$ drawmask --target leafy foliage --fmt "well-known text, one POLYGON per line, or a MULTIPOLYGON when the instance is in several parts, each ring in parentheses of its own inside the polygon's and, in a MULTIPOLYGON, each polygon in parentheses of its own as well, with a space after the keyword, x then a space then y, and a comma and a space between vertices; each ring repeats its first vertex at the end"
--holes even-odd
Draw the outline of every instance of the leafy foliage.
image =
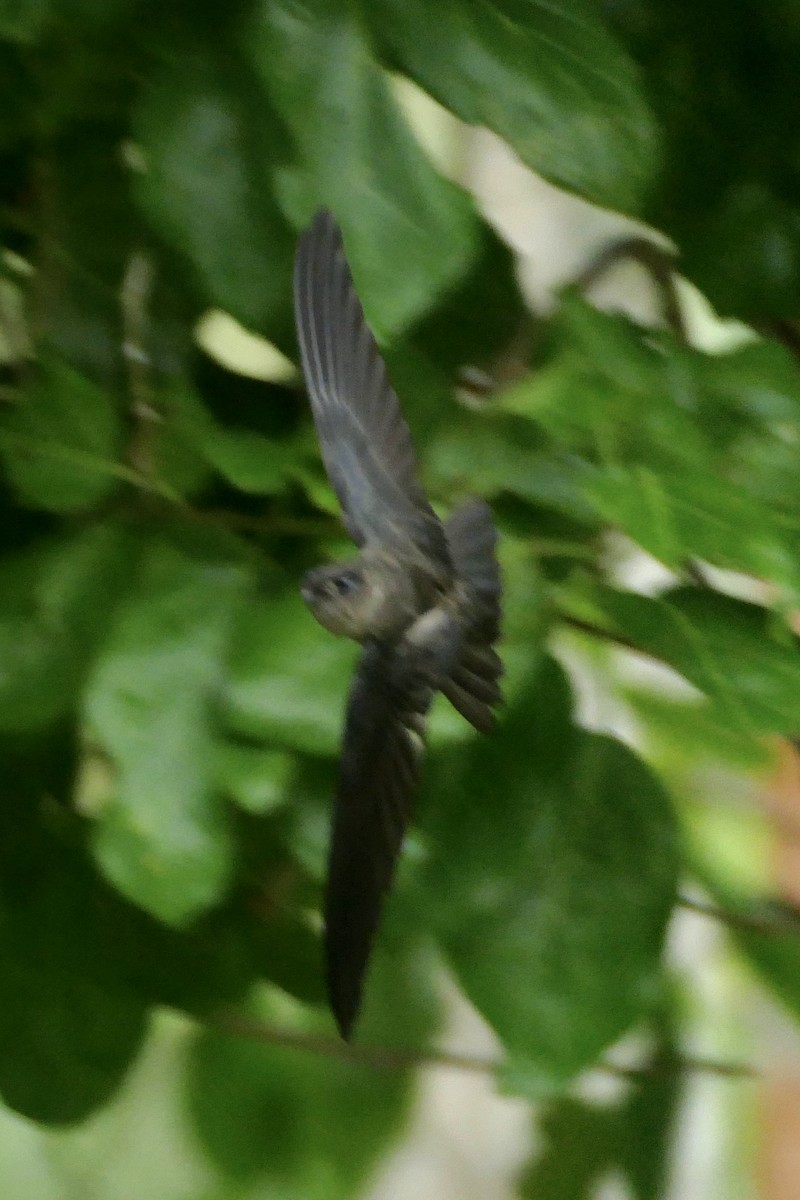
POLYGON ((511 1057, 511 1078, 526 1075, 526 1087, 548 1090, 566 1080, 623 1032, 649 1002, 665 919, 671 906, 677 867, 674 822, 667 800, 641 763, 617 742, 581 731, 572 723, 567 681, 551 662, 546 662, 515 703, 491 747, 472 746, 431 780, 428 821, 433 852, 428 875, 428 906, 446 955, 466 993, 497 1031, 511 1057), (522 986, 504 987, 503 980, 518 980, 522 986), (603 970, 610 958, 615 971, 603 970))
MULTIPOLYGON (((491 500, 504 536, 506 709, 495 738, 476 739, 452 712, 437 706, 419 818, 388 912, 362 1033, 366 1043, 425 1051, 440 1024, 431 982, 444 965, 500 1039, 506 1089, 551 1100, 547 1150, 521 1187, 541 1200, 580 1195, 610 1166, 624 1170, 640 1197, 657 1196, 676 1087, 644 1087, 617 1109, 598 1111, 564 1097, 567 1084, 627 1030, 661 1021, 663 935, 687 860, 668 782, 628 746, 580 727, 570 679, 546 652, 570 630, 605 648, 600 667, 612 687, 615 645, 662 662, 697 691, 689 716, 662 697, 638 704, 644 745, 688 721, 721 748, 799 732, 800 656, 787 616, 800 597, 800 371, 796 362, 800 243, 794 113, 800 26, 787 5, 687 5, 386 0, 244 0, 209 12, 180 0, 0 0, 0 1097, 38 1123, 71 1124, 110 1102, 139 1051, 152 1009, 166 1005, 198 1019, 186 1074, 186 1112, 222 1179, 320 1199, 353 1195, 404 1122, 411 1094, 410 1068, 379 1073, 300 1050, 333 1030, 323 1002, 318 920, 342 704, 355 653, 312 623, 296 595, 298 575, 341 549, 342 535, 299 386, 246 381, 210 362, 193 340, 198 317, 219 307, 293 357, 291 266, 296 233, 323 202, 339 215, 361 293, 420 448, 425 481, 442 512, 473 491, 491 500), (654 330, 594 309, 576 287, 532 333, 511 257, 466 194, 430 162, 396 95, 399 70, 463 120, 499 132, 527 165, 589 200, 651 221, 676 241, 683 271, 724 311, 752 321, 761 338, 717 356, 688 347, 677 329, 654 330), (620 532, 678 577, 654 597, 625 590, 613 562, 620 532), (528 351, 514 380, 480 401, 459 402, 460 369, 501 365, 524 342, 528 351), (287 1035, 289 1044, 260 1044, 219 1021, 221 1009, 287 1035), (745 574, 751 599, 729 596, 705 564, 745 574), (583 1145, 581 1177, 562 1173, 576 1138, 583 1145)), ((750 932, 738 944, 791 1009, 798 1012, 796 950, 750 932)))

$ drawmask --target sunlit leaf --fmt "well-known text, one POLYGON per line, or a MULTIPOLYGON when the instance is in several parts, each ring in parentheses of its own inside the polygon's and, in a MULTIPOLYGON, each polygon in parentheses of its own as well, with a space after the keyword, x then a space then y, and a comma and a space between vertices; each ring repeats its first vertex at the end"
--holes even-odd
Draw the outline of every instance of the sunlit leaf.
POLYGON ((606 588, 589 589, 578 607, 612 635, 619 632, 635 646, 669 664, 720 704, 729 727, 744 734, 769 732, 791 734, 800 730, 800 644, 787 628, 781 628, 769 610, 704 589, 682 588, 651 598, 606 588))
POLYGON ((584 456, 614 464, 645 459, 654 466, 709 468, 714 450, 713 432, 702 418, 702 391, 698 366, 706 356, 689 357, 674 340, 656 335, 620 314, 600 312, 573 290, 561 296, 561 304, 548 335, 548 348, 541 362, 498 397, 502 409, 542 424, 562 445, 584 456))
POLYGON ((587 483, 586 492, 604 518, 616 525, 667 566, 682 570, 689 558, 695 557, 774 581, 792 598, 800 597, 800 572, 794 547, 800 532, 800 518, 780 518, 765 505, 748 496, 743 489, 707 474, 654 471, 645 466, 635 468, 608 468, 587 483))

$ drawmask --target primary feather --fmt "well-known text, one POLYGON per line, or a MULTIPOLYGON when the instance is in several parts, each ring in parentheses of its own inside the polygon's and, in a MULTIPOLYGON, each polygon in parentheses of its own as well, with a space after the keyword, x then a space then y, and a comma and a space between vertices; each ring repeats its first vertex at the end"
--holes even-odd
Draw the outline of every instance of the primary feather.
POLYGON ((409 821, 419 774, 427 714, 437 689, 479 730, 491 729, 494 705, 499 701, 500 661, 492 645, 499 633, 501 591, 491 512, 481 500, 464 505, 443 526, 432 509, 419 480, 410 434, 355 290, 338 226, 330 213, 321 209, 299 241, 295 269, 295 311, 302 362, 326 470, 342 505, 346 526, 362 552, 354 563, 317 568, 305 577, 302 593, 323 625, 364 643, 348 701, 325 892, 325 946, 328 987, 333 1011, 342 1034, 349 1038, 358 1012, 370 951, 409 821), (360 585, 341 595, 329 583, 349 571, 360 585))
POLYGON ((295 266, 295 313, 302 363, 326 469, 343 508, 348 531, 360 547, 371 541, 405 556, 421 554, 447 565, 449 559, 444 531, 419 482, 411 436, 354 287, 339 228, 330 211, 322 208, 299 240, 295 266))

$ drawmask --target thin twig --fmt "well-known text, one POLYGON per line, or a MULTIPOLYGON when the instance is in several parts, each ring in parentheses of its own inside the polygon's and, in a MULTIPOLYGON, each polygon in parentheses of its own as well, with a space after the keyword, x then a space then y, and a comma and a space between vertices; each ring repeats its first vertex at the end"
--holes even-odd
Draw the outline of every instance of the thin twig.
POLYGON ((627 259, 637 262, 648 272, 659 294, 664 322, 682 343, 688 343, 688 335, 677 290, 674 256, 648 238, 635 236, 617 239, 605 247, 575 281, 582 290, 586 290, 613 266, 627 259))
POLYGON ((752 914, 740 913, 720 907, 708 902, 696 900, 681 894, 677 902, 680 907, 734 928, 777 936, 800 936, 800 926, 789 918, 776 920, 752 914))
MULTIPOLYGON (((224 1033, 272 1045, 305 1052, 377 1070, 398 1070, 441 1067, 482 1074, 495 1074, 507 1064, 495 1058, 427 1049, 380 1047, 343 1042, 337 1039, 278 1028, 252 1017, 230 1010, 223 1010, 210 1023, 224 1033)), ((602 1061, 588 1070, 634 1081, 679 1073, 702 1073, 730 1079, 747 1079, 755 1076, 754 1069, 747 1064, 728 1062, 691 1055, 679 1056, 645 1067, 629 1067, 602 1061)))
POLYGON ((685 567, 686 573, 689 578, 698 588, 709 589, 711 585, 700 562, 694 558, 689 558, 686 562, 685 567))
POLYGON ((130 255, 120 290, 120 306, 123 330, 122 353, 126 362, 134 427, 127 454, 130 464, 144 480, 151 480, 155 474, 155 443, 162 418, 154 402, 151 383, 152 361, 146 346, 147 340, 148 305, 154 281, 154 268, 150 257, 140 249, 130 255))
POLYGON ((557 617, 562 623, 577 631, 588 635, 594 638, 608 641, 620 647, 634 652, 659 662, 667 663, 667 660, 650 650, 640 646, 624 635, 561 611, 557 617))

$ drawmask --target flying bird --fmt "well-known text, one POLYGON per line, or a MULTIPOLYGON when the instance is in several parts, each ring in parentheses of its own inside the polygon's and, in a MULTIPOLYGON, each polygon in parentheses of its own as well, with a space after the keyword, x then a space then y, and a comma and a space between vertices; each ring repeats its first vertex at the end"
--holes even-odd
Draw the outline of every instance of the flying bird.
POLYGON ((303 370, 326 471, 342 507, 344 524, 360 552, 350 560, 316 567, 303 577, 300 594, 318 621, 332 633, 354 639, 363 647, 347 704, 324 904, 326 976, 331 1007, 343 1038, 350 1038, 360 1007, 363 983, 382 908, 410 818, 420 767, 427 713, 438 690, 479 732, 493 728, 493 707, 499 702, 502 667, 494 646, 499 634, 502 586, 495 553, 496 535, 489 506, 479 499, 465 503, 443 524, 433 510, 420 483, 410 433, 354 286, 339 227, 331 212, 321 208, 298 242, 294 279, 295 316, 303 370))

